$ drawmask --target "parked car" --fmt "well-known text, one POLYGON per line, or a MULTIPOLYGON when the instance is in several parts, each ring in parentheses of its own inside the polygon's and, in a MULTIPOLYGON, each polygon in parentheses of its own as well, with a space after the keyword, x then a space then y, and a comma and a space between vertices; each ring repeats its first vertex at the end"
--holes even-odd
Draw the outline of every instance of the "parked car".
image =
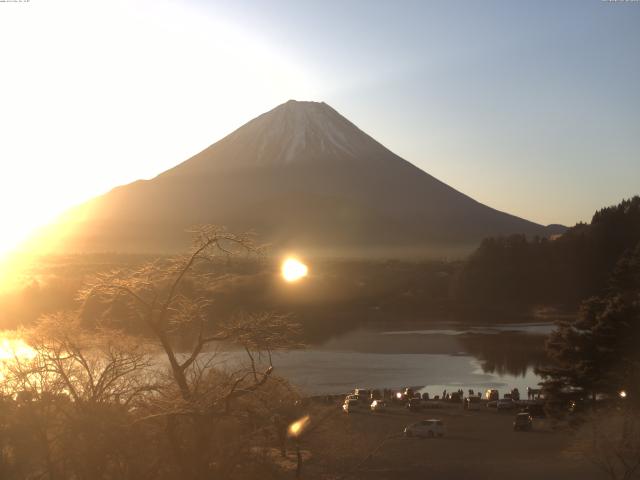
POLYGON ((495 401, 499 400, 499 391, 495 389, 487 389, 485 393, 485 399, 491 402, 491 401, 495 401))
POLYGON ((352 413, 361 409, 362 408, 362 404, 359 400, 353 399, 348 399, 350 400, 345 400, 345 401, 342 407, 344 412, 347 413, 352 413))
POLYGON ((423 420, 405 427, 404 431, 404 435, 408 437, 416 436, 417 437, 432 437, 437 436, 441 437, 444 435, 445 431, 444 425, 442 421, 438 419, 431 419, 427 420, 423 420))
POLYGON ((386 402, 382 400, 375 400, 371 403, 370 408, 372 412, 381 412, 386 410, 387 406, 386 402))
POLYGON ((412 398, 416 395, 415 394, 414 390, 410 387, 405 387, 402 391, 403 396, 407 398, 412 398))
POLYGON ((514 430, 518 431, 519 430, 523 430, 527 431, 532 429, 532 416, 527 413, 517 413, 514 420, 513 425, 514 430))
POLYGON ((511 398, 516 401, 519 401, 520 399, 520 394, 518 388, 514 388, 511 392, 511 398))
POLYGON ((358 396, 360 400, 364 402, 368 402, 370 400, 371 394, 371 390, 367 389, 357 388, 354 390, 354 394, 358 396))
POLYGON ((419 410, 423 408, 422 400, 417 397, 409 399, 405 407, 411 411, 415 411, 419 410))
POLYGON ((469 396, 471 397, 466 397, 464 401, 464 408, 468 410, 479 410, 481 405, 481 398, 476 396, 469 396))

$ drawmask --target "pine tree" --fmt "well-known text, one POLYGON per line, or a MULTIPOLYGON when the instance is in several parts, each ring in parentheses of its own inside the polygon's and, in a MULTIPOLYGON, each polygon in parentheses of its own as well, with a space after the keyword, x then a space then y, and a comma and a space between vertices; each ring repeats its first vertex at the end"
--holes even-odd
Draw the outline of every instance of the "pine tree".
POLYGON ((571 400, 588 399, 595 400, 598 393, 612 398, 624 390, 631 402, 640 404, 640 354, 640 258, 640 242, 634 250, 627 251, 618 262, 603 295, 591 298, 582 303, 577 320, 561 322, 547 341, 547 350, 555 365, 539 371, 545 380, 542 384, 552 403, 559 406, 571 400))

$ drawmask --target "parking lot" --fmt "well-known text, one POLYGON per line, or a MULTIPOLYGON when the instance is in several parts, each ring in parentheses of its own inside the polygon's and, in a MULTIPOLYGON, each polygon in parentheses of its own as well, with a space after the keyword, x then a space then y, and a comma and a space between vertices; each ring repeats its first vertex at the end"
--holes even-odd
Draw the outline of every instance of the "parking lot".
POLYGON ((572 448, 575 438, 570 430, 554 430, 547 419, 534 419, 533 428, 530 432, 517 432, 512 429, 515 412, 498 412, 485 406, 477 411, 464 411, 460 405, 437 403, 438 407, 412 412, 400 405, 392 405, 383 413, 373 413, 365 409, 347 414, 335 406, 325 406, 318 409, 315 418, 322 418, 321 424, 304 440, 303 447, 307 446, 313 454, 305 467, 308 478, 422 479, 427 478, 452 479, 493 479, 508 475, 520 479, 598 479, 603 478, 589 462, 572 448), (430 417, 442 420, 446 428, 443 438, 407 438, 401 434, 405 426, 430 417))

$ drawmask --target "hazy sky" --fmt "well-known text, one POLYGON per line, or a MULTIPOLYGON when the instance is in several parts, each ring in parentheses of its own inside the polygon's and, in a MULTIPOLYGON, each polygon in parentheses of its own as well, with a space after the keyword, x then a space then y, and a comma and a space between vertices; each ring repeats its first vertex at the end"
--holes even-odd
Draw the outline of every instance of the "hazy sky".
POLYGON ((74 204, 138 178, 150 178, 209 145, 252 118, 291 98, 326 101, 366 132, 403 157, 457 189, 490 206, 545 224, 588 221, 594 210, 640 192, 640 2, 564 1, 445 2, 307 1, 148 1, 32 0, 27 3, 0 3, 0 158, 1 251, 16 243, 26 232, 74 204))

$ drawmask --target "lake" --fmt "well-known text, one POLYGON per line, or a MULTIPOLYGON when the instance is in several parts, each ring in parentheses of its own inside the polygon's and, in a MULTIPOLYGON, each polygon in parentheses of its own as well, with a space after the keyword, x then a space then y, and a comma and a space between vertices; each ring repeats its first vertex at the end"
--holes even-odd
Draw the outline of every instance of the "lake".
MULTIPOLYGON (((379 324, 342 333, 302 350, 273 353, 273 363, 277 374, 286 377, 306 395, 346 393, 356 387, 367 388, 389 388, 398 389, 406 386, 421 387, 421 391, 440 396, 445 389, 449 392, 462 388, 465 392, 470 389, 483 391, 488 388, 496 388, 502 393, 515 388, 525 393, 527 387, 537 388, 539 380, 534 368, 545 364, 544 343, 546 336, 554 326, 550 323, 505 324, 481 326, 472 326, 453 323, 431 323, 425 325, 412 324, 379 324)), ((18 338, 5 338, 0 345, 0 363, 12 360, 14 355, 30 357, 33 351, 18 338)), ((233 370, 235 365, 246 360, 245 352, 224 350, 217 352, 216 365, 233 370)), ((162 365, 166 362, 164 355, 159 353, 157 358, 162 365)))
POLYGON ((503 392, 517 387, 522 394, 529 387, 536 388, 540 379, 534 372, 535 367, 545 365, 544 339, 554 326, 549 323, 508 324, 486 326, 469 326, 447 323, 431 324, 417 328, 415 324, 388 327, 384 325, 350 331, 303 350, 275 354, 272 358, 276 373, 285 377, 307 394, 329 394, 344 393, 356 387, 369 388, 400 388, 406 386, 418 386, 433 395, 462 388, 465 392, 469 389, 480 390, 495 388, 503 392))

